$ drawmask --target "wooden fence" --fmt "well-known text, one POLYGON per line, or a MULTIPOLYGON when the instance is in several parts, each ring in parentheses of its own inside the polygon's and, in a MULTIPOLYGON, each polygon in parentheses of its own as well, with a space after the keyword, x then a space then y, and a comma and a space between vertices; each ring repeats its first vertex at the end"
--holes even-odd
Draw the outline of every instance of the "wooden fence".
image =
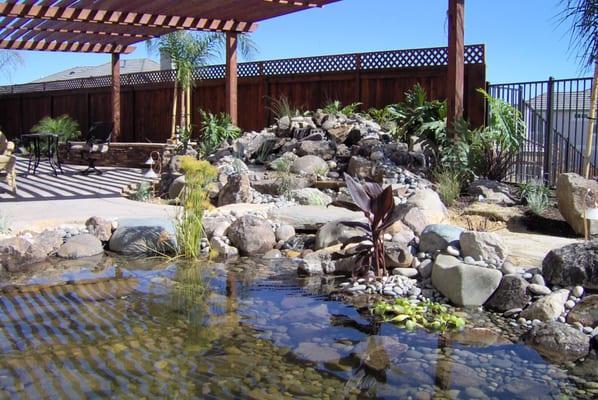
MULTIPOLYGON (((239 125, 246 130, 259 130, 271 123, 273 118, 269 103, 271 99, 287 96, 292 104, 310 110, 321 107, 331 100, 339 100, 344 104, 360 101, 363 108, 380 107, 403 100, 405 92, 419 82, 429 94, 429 98, 442 99, 446 97, 448 52, 446 48, 430 48, 290 59, 239 64, 239 125)), ((0 87, 0 127, 12 138, 30 130, 33 125, 43 117, 67 114, 76 119, 84 129, 94 121, 111 120, 110 76, 0 87)), ((121 102, 122 130, 120 142, 163 142, 170 134, 174 71, 162 71, 123 75, 121 79, 122 89, 121 102)), ((472 45, 465 48, 465 116, 475 126, 483 125, 485 118, 485 105, 483 99, 475 90, 486 85, 485 49, 483 45, 472 45)), ((196 71, 196 85, 192 94, 193 107, 218 112, 225 110, 224 65, 203 67, 196 71)), ((199 125, 199 114, 194 112, 193 123, 199 125)))

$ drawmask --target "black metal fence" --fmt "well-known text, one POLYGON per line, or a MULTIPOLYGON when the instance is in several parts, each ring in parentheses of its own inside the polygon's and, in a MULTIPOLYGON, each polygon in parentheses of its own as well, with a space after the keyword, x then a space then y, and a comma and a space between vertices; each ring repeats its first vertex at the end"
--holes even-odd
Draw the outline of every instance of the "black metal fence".
MULTIPOLYGON (((583 154, 588 145, 587 140, 592 83, 592 78, 557 80, 551 78, 546 81, 527 82, 489 85, 489 92, 493 97, 501 99, 511 104, 521 112, 527 127, 527 136, 525 144, 517 156, 516 163, 509 176, 509 180, 517 183, 543 179, 554 185, 559 174, 566 172, 575 172, 583 175, 583 154)), ((591 164, 591 175, 597 175, 598 155, 597 126, 593 133, 591 164)))

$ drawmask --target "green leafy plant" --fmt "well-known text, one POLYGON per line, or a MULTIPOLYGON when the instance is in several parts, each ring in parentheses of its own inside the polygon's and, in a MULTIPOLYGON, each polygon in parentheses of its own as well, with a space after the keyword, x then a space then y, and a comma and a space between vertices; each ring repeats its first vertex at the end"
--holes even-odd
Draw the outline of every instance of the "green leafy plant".
POLYGON ((386 272, 384 245, 384 231, 401 217, 394 205, 392 186, 383 189, 379 184, 372 182, 367 182, 362 185, 345 172, 344 176, 348 191, 353 201, 349 202, 340 200, 335 201, 330 205, 346 208, 350 210, 363 212, 368 222, 354 221, 342 221, 341 225, 362 230, 364 235, 353 237, 345 241, 341 249, 345 253, 337 253, 333 255, 334 259, 354 257, 356 264, 354 274, 364 274, 371 268, 377 277, 386 272))
POLYGON ((241 135, 241 129, 234 125, 229 115, 225 113, 213 114, 200 109, 201 121, 200 154, 205 157, 213 153, 223 142, 237 138, 241 135))
POLYGON ((199 255, 199 245, 201 240, 204 236, 203 223, 203 215, 205 210, 211 207, 207 190, 208 185, 215 180, 218 174, 218 169, 206 161, 198 160, 191 156, 183 156, 181 159, 181 169, 185 176, 185 187, 181 194, 181 198, 182 212, 177 221, 177 230, 178 256, 195 260, 199 255))
POLYGON ((550 206, 550 202, 549 198, 551 190, 540 181, 531 181, 525 183, 520 186, 520 196, 527 204, 533 214, 540 215, 550 206))
POLYGON ((409 91, 405 93, 405 101, 396 106, 397 119, 398 127, 397 138, 405 139, 415 135, 436 142, 439 131, 446 131, 447 106, 445 101, 433 100, 428 102, 426 90, 418 83, 409 91))
POLYGON ((45 117, 36 124, 31 130, 32 132, 39 133, 52 133, 58 135, 60 143, 79 138, 81 134, 79 123, 67 115, 62 115, 55 118, 45 117))
POLYGON ((362 103, 356 102, 343 106, 339 100, 329 101, 323 109, 323 112, 329 114, 339 114, 337 113, 343 114, 347 116, 355 114, 358 110, 362 103))
POLYGON ((329 170, 329 167, 323 165, 317 168, 316 168, 314 172, 316 176, 324 177, 328 174, 329 170))
POLYGON ((398 111, 397 105, 386 105, 388 106, 379 109, 375 108, 370 108, 367 112, 367 116, 369 116, 373 121, 377 123, 393 137, 398 139, 399 127, 398 122, 404 115, 398 111))
POLYGON ((443 332, 449 329, 462 330, 465 325, 465 320, 449 312, 446 306, 428 300, 421 302, 412 301, 402 298, 397 298, 393 303, 383 302, 378 302, 373 309, 373 314, 381 317, 384 321, 393 323, 401 326, 408 330, 414 330, 418 328, 422 328, 436 332, 443 332))
POLYGON ((461 172, 455 169, 438 169, 433 174, 433 178, 437 185, 437 191, 445 205, 450 206, 457 200, 461 192, 462 180, 461 172))
POLYGON ((152 196, 152 188, 150 183, 148 182, 141 182, 138 186, 136 190, 131 197, 132 197, 133 200, 144 202, 148 201, 152 196))

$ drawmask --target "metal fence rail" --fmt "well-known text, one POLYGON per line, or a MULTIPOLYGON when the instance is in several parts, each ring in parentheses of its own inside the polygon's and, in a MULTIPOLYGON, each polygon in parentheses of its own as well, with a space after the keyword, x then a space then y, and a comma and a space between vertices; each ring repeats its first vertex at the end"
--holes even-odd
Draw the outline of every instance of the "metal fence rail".
MULTIPOLYGON (((556 184, 558 175, 565 172, 583 173, 583 152, 587 145, 587 132, 589 121, 590 97, 592 86, 592 78, 584 78, 557 80, 551 78, 546 81, 525 82, 489 85, 489 93, 494 97, 508 102, 520 111, 527 126, 527 135, 525 144, 517 156, 515 165, 507 179, 517 183, 543 179, 552 185, 556 184)), ((598 128, 594 133, 591 162, 592 175, 598 174, 598 145, 597 140, 598 128)))

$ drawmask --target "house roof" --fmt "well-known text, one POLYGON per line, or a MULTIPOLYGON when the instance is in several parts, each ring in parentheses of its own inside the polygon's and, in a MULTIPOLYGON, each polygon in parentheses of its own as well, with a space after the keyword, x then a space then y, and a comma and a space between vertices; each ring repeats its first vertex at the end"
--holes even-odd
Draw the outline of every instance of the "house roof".
MULTIPOLYGON (((80 66, 67 69, 41 78, 31 82, 32 83, 39 83, 65 80, 106 76, 111 74, 111 63, 106 63, 96 66, 80 66)), ((120 61, 121 74, 127 74, 144 72, 157 71, 161 69, 160 64, 153 60, 146 58, 142 59, 126 59, 120 61)))
MULTIPOLYGON (((557 92, 553 94, 552 105, 553 110, 589 110, 591 101, 591 88, 583 91, 579 91, 557 92)), ((548 100, 549 96, 546 92, 541 95, 534 97, 527 101, 530 107, 540 111, 548 110, 548 100)))
POLYGON ((133 44, 178 30, 223 31, 228 32, 253 32, 260 21, 336 2, 342 0, 203 0, 199 1, 157 0, 134 1, 130 0, 22 0, 13 1, 0 0, 0 49, 113 53, 131 53, 134 49, 133 44))

